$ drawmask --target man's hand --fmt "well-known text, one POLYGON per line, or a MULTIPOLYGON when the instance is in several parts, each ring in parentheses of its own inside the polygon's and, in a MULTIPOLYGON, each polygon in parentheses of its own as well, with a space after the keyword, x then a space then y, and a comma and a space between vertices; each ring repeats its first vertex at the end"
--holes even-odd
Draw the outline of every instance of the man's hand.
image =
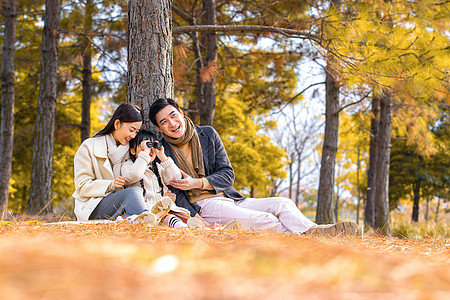
POLYGON ((121 176, 117 176, 114 181, 114 189, 118 189, 123 187, 127 182, 131 182, 130 181, 128 178, 121 176))
POLYGON ((172 186, 181 190, 185 190, 200 189, 203 187, 203 183, 201 179, 197 178, 193 178, 188 175, 184 171, 180 170, 180 171, 184 178, 182 179, 173 179, 168 183, 172 186))

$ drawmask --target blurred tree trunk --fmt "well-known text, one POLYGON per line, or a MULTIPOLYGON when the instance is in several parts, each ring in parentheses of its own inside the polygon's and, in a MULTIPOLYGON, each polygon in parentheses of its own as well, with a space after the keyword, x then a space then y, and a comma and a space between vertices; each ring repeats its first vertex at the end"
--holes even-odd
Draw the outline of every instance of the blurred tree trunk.
MULTIPOLYGON (((81 136, 81 142, 90 137, 90 110, 92 98, 93 85, 92 74, 92 50, 91 43, 90 39, 86 37, 83 41, 83 46, 82 50, 84 51, 83 58, 83 66, 82 95, 82 109, 81 130, 80 128, 81 136)), ((93 32, 93 15, 94 7, 93 0, 86 0, 85 7, 84 29, 84 33, 88 34, 93 32)))
POLYGON ((326 112, 325 131, 322 152, 320 173, 318 193, 318 200, 316 216, 316 223, 320 224, 329 223, 333 223, 333 213, 332 204, 334 197, 334 182, 335 164, 338 140, 339 120, 339 85, 331 68, 327 65, 326 72, 326 112))
POLYGON ((374 199, 374 229, 383 234, 390 234, 389 219, 389 197, 388 199, 390 155, 391 125, 392 95, 390 92, 384 92, 380 99, 380 116, 377 148, 378 156, 377 161, 375 198, 374 199))
POLYGON ((379 126, 379 108, 380 100, 378 96, 374 96, 372 100, 372 114, 370 132, 369 160, 368 173, 366 205, 365 207, 364 214, 365 225, 368 226, 374 227, 374 205, 376 177, 376 169, 378 154, 377 149, 377 145, 379 126))
POLYGON ((418 222, 419 220, 419 203, 420 197, 421 179, 419 175, 416 179, 416 180, 413 185, 413 195, 414 193, 413 200, 413 207, 412 214, 411 218, 412 222, 418 222))
POLYGON ((138 105, 144 111, 144 121, 143 128, 153 128, 149 119, 148 112, 152 103, 159 98, 164 97, 173 98, 173 71, 172 48, 172 1, 168 0, 156 1, 148 1, 130 0, 128 5, 129 9, 128 66, 127 101, 138 105))
POLYGON ((360 213, 361 199, 360 180, 360 172, 361 168, 360 155, 360 148, 358 145, 357 152, 357 194, 357 207, 356 222, 359 226, 360 213))
POLYGON ((17 5, 16 0, 4 0, 2 4, 3 5, 4 21, 3 46, 1 73, 1 91, 2 89, 0 128, 0 221, 8 208, 9 186, 11 174, 13 147, 14 127, 14 104, 15 100, 14 81, 15 77, 14 72, 15 44, 16 38, 16 9, 17 5))
MULTIPOLYGON (((203 103, 199 106, 200 110, 200 121, 201 125, 213 125, 214 116, 216 103, 215 96, 216 82, 215 75, 217 56, 217 37, 215 32, 208 32, 205 34, 206 38, 206 63, 202 71, 206 74, 200 78, 204 82, 203 103)), ((206 25, 216 25, 216 0, 204 0, 203 2, 206 19, 206 25)))
POLYGON ((45 6, 44 29, 43 31, 40 84, 38 103, 38 110, 36 122, 32 164, 32 172, 28 210, 31 213, 38 213, 42 211, 47 213, 52 211, 52 174, 55 119, 55 113, 57 98, 57 81, 58 59, 59 33, 61 18, 61 0, 47 0, 45 6))

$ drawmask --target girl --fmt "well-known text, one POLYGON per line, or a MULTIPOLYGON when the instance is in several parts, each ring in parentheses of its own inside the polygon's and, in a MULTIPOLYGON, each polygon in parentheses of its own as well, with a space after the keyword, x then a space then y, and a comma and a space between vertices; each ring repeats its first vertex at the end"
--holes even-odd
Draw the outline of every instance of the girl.
POLYGON ((171 179, 182 179, 181 172, 175 164, 173 160, 165 155, 164 149, 156 139, 154 134, 150 131, 141 129, 137 134, 135 138, 130 141, 129 158, 123 161, 121 168, 121 174, 130 180, 130 185, 138 185, 142 186, 146 205, 148 210, 150 210, 159 217, 165 216, 163 223, 168 226, 178 228, 205 229, 205 226, 200 218, 191 218, 188 210, 175 205, 175 194, 168 190, 166 185, 171 179))
POLYGON ((75 202, 74 212, 78 220, 109 219, 115 219, 121 216, 133 222, 144 222, 151 225, 156 224, 156 216, 148 211, 140 187, 122 189, 129 180, 125 177, 120 175, 120 168, 122 160, 126 157, 129 149, 129 141, 135 137, 142 124, 142 113, 137 106, 127 103, 122 103, 115 111, 107 125, 93 137, 85 140, 79 148, 74 158, 74 175, 75 191, 73 195, 75 202))

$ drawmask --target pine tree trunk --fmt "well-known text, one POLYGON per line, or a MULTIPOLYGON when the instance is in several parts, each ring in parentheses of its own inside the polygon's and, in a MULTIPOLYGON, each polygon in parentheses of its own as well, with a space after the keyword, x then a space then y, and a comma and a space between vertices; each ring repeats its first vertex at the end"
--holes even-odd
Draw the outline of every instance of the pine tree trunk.
POLYGON ((291 161, 288 165, 289 171, 289 198, 292 199, 293 183, 293 164, 291 161))
POLYGON ((357 150, 357 201, 356 222, 359 226, 360 212, 361 199, 360 180, 360 172, 361 168, 360 157, 360 147, 358 147, 357 150))
POLYGON ((416 177, 415 183, 413 185, 413 192, 414 196, 413 203, 412 217, 411 218, 412 222, 418 222, 419 220, 419 207, 420 193, 421 179, 419 175, 417 179, 416 177))
MULTIPOLYGON (((215 96, 216 80, 214 75, 210 80, 204 83, 204 102, 202 106, 202 110, 200 112, 200 121, 202 125, 213 125, 214 116, 216 103, 215 96)), ((206 60, 206 67, 213 65, 215 66, 217 59, 217 36, 215 32, 206 32, 206 47, 207 51, 206 60)), ((204 0, 204 10, 206 14, 206 25, 216 25, 216 0, 204 0)))
POLYGON ((367 177, 367 191, 366 204, 364 212, 364 217, 365 225, 368 226, 374 227, 374 203, 376 187, 375 188, 376 180, 376 170, 378 155, 377 149, 377 145, 379 126, 379 108, 380 100, 376 95, 372 101, 372 113, 370 133, 369 160, 368 172, 367 177))
POLYGON ((144 113, 144 121, 143 128, 153 128, 150 123, 149 118, 149 109, 152 103, 159 98, 164 97, 173 98, 174 93, 173 70, 172 31, 172 13, 171 11, 172 1, 168 0, 156 1, 150 1, 130 0, 128 6, 129 6, 128 67, 127 101, 140 106, 144 113))
MULTIPOLYGON (((92 98, 93 85, 92 74, 92 49, 91 44, 89 39, 85 38, 83 44, 82 52, 84 50, 83 61, 83 69, 82 92, 82 108, 81 131, 80 129, 81 137, 81 142, 90 137, 90 110, 92 98)), ((93 18, 93 12, 94 8, 93 4, 93 0, 86 0, 85 7, 84 32, 88 34, 93 31, 93 24, 92 26, 93 18)))
POLYGON ((8 208, 9 186, 11 174, 13 147, 14 125, 14 106, 15 102, 14 79, 14 65, 15 51, 16 29, 16 0, 3 0, 4 23, 3 44, 1 75, 1 88, 2 92, 0 128, 0 221, 8 208))
POLYGON ((46 5, 44 21, 40 78, 41 80, 39 94, 33 153, 32 164, 32 175, 30 189, 30 196, 28 206, 29 213, 37 213, 41 211, 47 213, 52 211, 52 171, 55 121, 55 113, 57 97, 57 79, 58 59, 59 33, 61 17, 61 0, 47 0, 46 5))
POLYGON ((295 200, 296 206, 298 206, 301 192, 301 155, 298 155, 297 168, 297 178, 296 189, 295 200))
POLYGON ((318 200, 316 216, 316 223, 320 224, 329 223, 333 223, 333 217, 332 204, 334 196, 334 182, 335 162, 337 150, 339 122, 339 86, 334 76, 329 68, 327 66, 326 75, 326 111, 325 132, 323 144, 318 193, 318 200))
POLYGON ((374 207, 374 229, 383 234, 390 234, 389 219, 389 200, 388 196, 389 180, 390 150, 390 143, 392 95, 389 93, 385 93, 380 99, 380 117, 377 150, 378 154, 376 176, 376 183, 374 207))

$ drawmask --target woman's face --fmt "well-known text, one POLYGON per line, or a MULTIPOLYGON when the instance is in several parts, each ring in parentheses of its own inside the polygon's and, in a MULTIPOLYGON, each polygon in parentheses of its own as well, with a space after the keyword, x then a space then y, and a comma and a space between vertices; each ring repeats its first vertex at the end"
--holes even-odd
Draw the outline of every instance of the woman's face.
POLYGON ((127 145, 130 140, 134 138, 142 125, 142 121, 136 122, 121 122, 117 119, 114 124, 115 129, 112 133, 113 136, 118 146, 119 145, 127 145))

